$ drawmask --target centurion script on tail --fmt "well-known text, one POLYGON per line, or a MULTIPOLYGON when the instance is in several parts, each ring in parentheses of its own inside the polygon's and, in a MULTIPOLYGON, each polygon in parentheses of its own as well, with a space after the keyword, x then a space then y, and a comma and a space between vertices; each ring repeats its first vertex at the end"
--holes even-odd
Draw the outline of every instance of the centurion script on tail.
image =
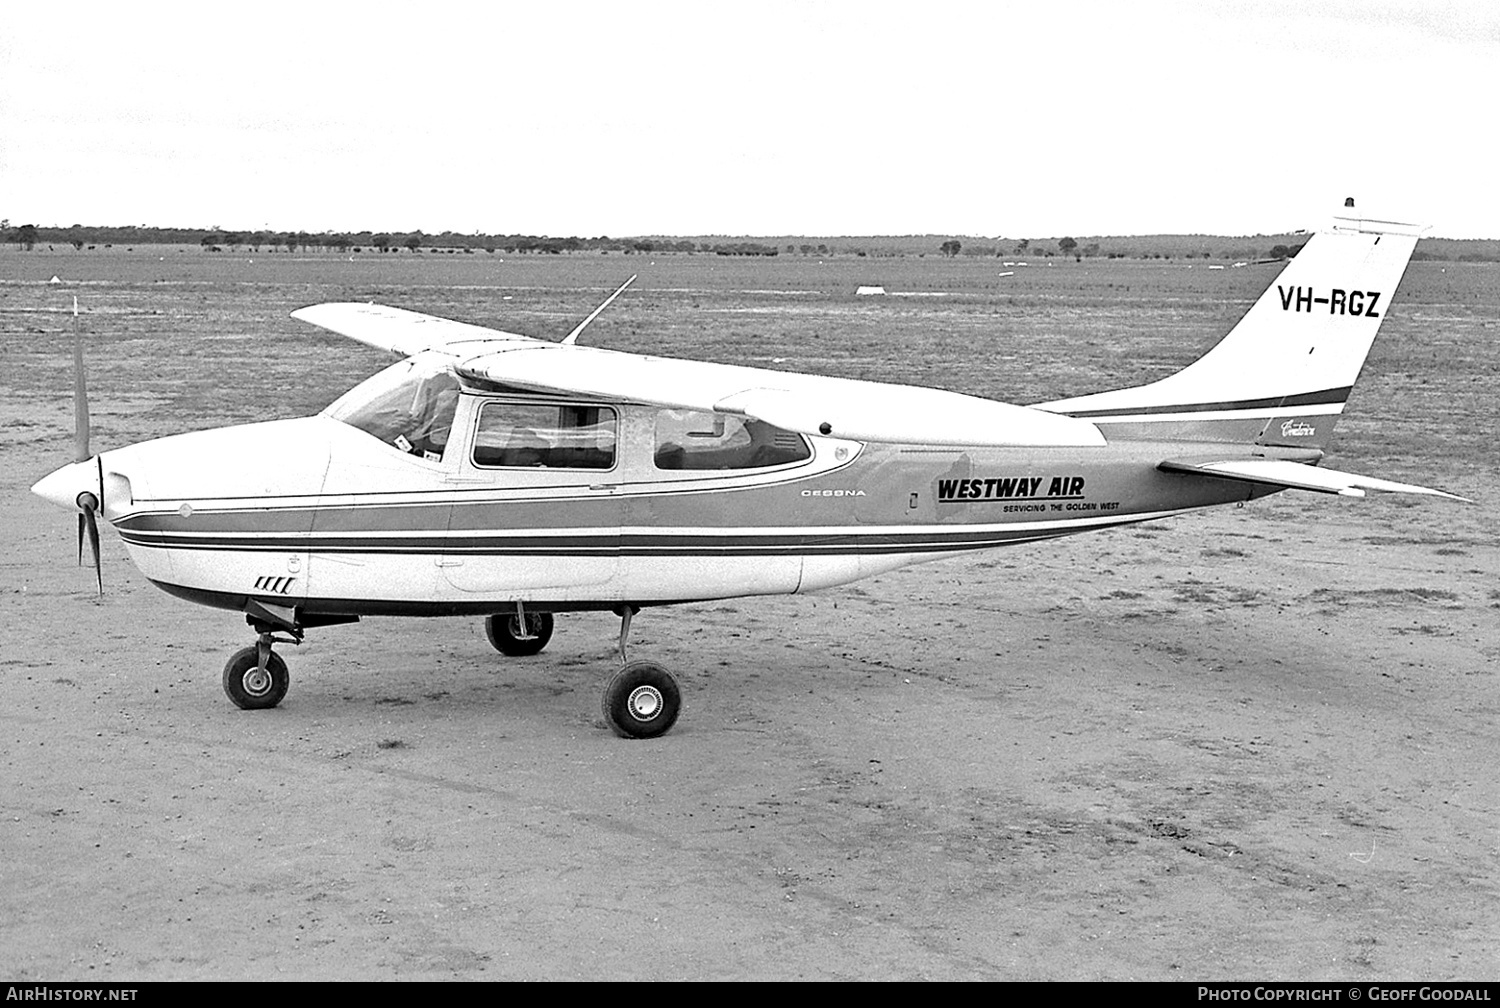
POLYGON ((1357 218, 1350 209, 1311 238, 1221 343, 1182 371, 1146 385, 1024 406, 931 389, 640 355, 578 345, 579 327, 558 343, 372 304, 320 304, 292 316, 401 357, 314 416, 189 433, 92 454, 79 358, 77 459, 34 485, 37 494, 79 513, 79 540, 88 532, 98 569, 97 514, 114 526, 144 576, 174 596, 245 615, 257 641, 229 658, 222 685, 241 708, 273 708, 288 690, 288 669, 273 644, 300 642, 306 630, 382 615, 484 617, 491 644, 506 655, 531 655, 546 647, 558 612, 605 609, 621 616, 620 661, 603 692, 604 719, 623 737, 657 737, 675 723, 682 698, 674 676, 654 661, 626 659, 630 618, 642 608, 733 597, 810 592, 952 554, 1111 528, 1296 489, 1361 497, 1368 490, 1454 496, 1440 491, 1322 468, 1318 465, 1414 249, 1418 227, 1357 218))

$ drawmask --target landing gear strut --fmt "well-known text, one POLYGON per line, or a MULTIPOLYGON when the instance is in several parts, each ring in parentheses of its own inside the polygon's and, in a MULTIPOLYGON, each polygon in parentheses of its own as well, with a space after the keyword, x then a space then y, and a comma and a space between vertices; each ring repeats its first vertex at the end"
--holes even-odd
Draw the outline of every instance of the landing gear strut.
POLYGON ((619 651, 622 665, 606 684, 602 698, 602 711, 605 721, 616 734, 626 738, 652 738, 665 734, 675 723, 680 712, 681 696, 676 680, 665 668, 654 662, 642 660, 632 662, 627 659, 627 639, 635 608, 627 606, 617 610, 622 620, 619 642, 619 651))
MULTIPOLYGON (((222 681, 224 689, 230 700, 242 709, 266 709, 276 707, 286 695, 290 682, 286 662, 271 650, 274 643, 301 644, 307 621, 300 621, 296 609, 249 599, 246 604, 246 620, 257 634, 257 643, 234 653, 224 668, 222 681), (278 631, 286 636, 275 636, 278 631)), ((313 626, 355 621, 357 617, 325 616, 317 618, 313 626)))

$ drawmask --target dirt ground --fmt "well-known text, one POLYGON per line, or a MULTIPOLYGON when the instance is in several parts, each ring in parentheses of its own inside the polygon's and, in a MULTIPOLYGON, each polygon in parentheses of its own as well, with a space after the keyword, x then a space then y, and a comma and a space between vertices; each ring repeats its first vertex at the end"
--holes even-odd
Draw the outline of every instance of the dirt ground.
MULTIPOLYGON (((12 369, 39 365, 11 342, 0 430, 8 432, 0 476, 0 844, 0 975, 9 980, 336 979, 1494 979, 1500 976, 1500 569, 1493 462, 1458 451, 1394 469, 1359 456, 1406 385, 1365 404, 1376 425, 1353 426, 1341 468, 1444 486, 1481 503, 1292 495, 1153 525, 917 566, 826 594, 648 610, 634 624, 632 657, 653 657, 681 673, 686 709, 671 735, 648 742, 619 740, 602 725, 598 692, 611 667, 617 620, 606 615, 562 615, 550 649, 534 659, 504 659, 489 648, 478 621, 379 620, 311 632, 304 647, 284 649, 294 682, 282 707, 258 713, 232 707, 217 682, 226 656, 252 639, 238 618, 171 599, 145 582, 106 529, 103 601, 75 562, 73 518, 26 492, 30 483, 71 456, 71 404, 12 369)), ((174 400, 140 373, 106 379, 105 437, 181 430, 174 400)), ((54 354, 55 388, 67 389, 68 360, 54 354)), ((1492 348, 1479 378, 1495 387, 1492 348)))

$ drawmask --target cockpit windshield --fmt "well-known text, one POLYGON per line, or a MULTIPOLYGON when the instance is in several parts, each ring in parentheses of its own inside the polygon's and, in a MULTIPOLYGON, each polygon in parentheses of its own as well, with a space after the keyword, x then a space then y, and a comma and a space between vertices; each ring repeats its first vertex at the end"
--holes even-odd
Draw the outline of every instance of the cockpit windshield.
POLYGON ((347 392, 323 411, 325 415, 361 430, 402 451, 435 461, 441 460, 447 443, 460 393, 460 384, 443 361, 410 358, 385 369, 347 392))

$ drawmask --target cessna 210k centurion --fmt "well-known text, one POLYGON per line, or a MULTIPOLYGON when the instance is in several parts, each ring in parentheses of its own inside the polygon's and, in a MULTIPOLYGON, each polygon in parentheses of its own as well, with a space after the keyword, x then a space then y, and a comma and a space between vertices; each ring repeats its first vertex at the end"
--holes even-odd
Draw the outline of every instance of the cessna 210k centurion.
POLYGON ((640 608, 711 599, 814 591, 962 551, 1013 545, 1140 522, 1294 489, 1358 496, 1369 490, 1455 495, 1317 466, 1414 249, 1418 227, 1360 219, 1349 210, 1306 243, 1221 343, 1181 371, 1147 385, 1024 406, 929 389, 632 354, 578 345, 575 338, 609 300, 559 343, 371 304, 321 304, 292 316, 402 357, 313 416, 182 434, 91 455, 79 355, 77 461, 38 481, 33 491, 79 513, 79 552, 87 528, 98 572, 98 513, 115 526, 136 566, 156 585, 183 599, 244 614, 259 639, 230 658, 222 679, 230 699, 243 708, 273 708, 288 692, 289 674, 273 643, 300 643, 306 630, 378 615, 484 616, 492 646, 508 655, 532 655, 546 647, 557 611, 610 610, 621 616, 620 666, 603 691, 603 716, 624 737, 660 736, 677 720, 681 695, 672 674, 654 662, 626 660, 630 620, 640 608))

